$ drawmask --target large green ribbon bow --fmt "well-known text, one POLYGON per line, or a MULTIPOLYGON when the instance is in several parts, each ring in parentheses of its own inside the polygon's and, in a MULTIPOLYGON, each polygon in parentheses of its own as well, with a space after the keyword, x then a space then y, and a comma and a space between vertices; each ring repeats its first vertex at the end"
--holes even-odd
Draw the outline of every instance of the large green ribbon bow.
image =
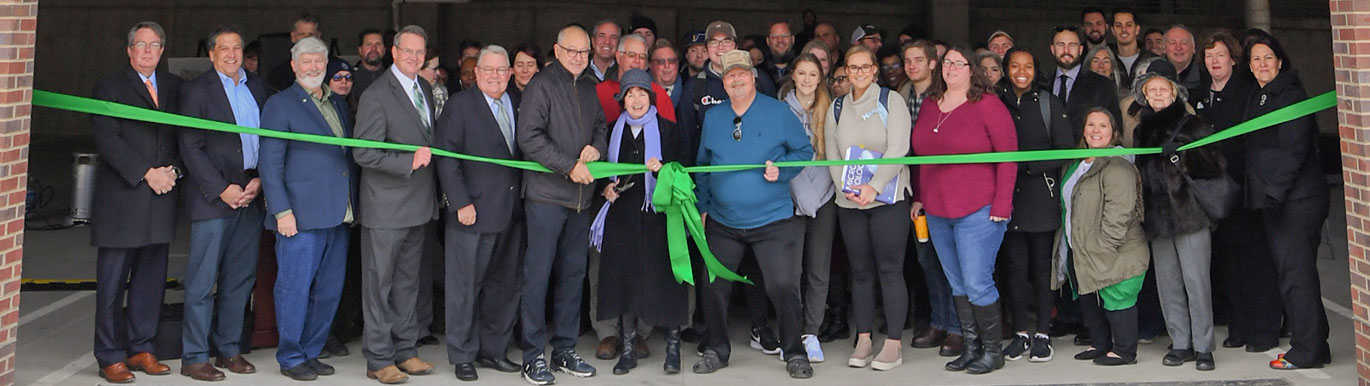
POLYGON ((664 211, 667 219, 667 239, 672 271, 677 281, 693 284, 692 269, 685 232, 687 230, 694 240, 700 252, 711 282, 717 277, 752 284, 750 280, 733 272, 716 259, 707 246, 701 216, 696 206, 695 185, 689 174, 679 162, 671 162, 662 166, 658 173, 656 185, 652 198, 652 204, 660 211, 664 211))

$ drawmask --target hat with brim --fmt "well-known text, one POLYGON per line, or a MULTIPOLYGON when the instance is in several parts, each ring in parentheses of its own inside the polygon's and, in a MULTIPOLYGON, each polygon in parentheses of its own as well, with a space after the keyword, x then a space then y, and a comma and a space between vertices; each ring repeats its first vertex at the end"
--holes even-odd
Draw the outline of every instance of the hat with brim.
POLYGON ((748 51, 740 50, 733 50, 721 54, 722 73, 726 74, 731 70, 737 68, 745 69, 749 71, 753 69, 753 64, 751 60, 751 55, 748 51))

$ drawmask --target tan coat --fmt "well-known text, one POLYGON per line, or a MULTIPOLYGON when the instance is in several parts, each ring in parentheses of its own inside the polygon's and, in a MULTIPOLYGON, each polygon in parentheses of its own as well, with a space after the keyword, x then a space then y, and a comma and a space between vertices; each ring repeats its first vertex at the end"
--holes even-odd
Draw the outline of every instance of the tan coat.
MULTIPOLYGON (((1072 194, 1070 223, 1072 256, 1080 294, 1088 294, 1144 273, 1148 266, 1150 254, 1142 224, 1143 212, 1139 172, 1131 163, 1120 157, 1097 158, 1076 184, 1072 194)), ((1052 256, 1053 272, 1061 272, 1060 252, 1062 233, 1058 230, 1052 256)), ((1052 289, 1059 289, 1064 283, 1060 275, 1052 274, 1052 289)))

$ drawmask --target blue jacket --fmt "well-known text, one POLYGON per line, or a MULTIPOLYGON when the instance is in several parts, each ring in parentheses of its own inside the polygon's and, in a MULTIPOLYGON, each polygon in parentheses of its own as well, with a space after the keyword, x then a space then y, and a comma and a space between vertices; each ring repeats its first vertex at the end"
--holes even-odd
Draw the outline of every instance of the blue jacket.
MULTIPOLYGON (((293 213, 299 230, 327 229, 342 224, 348 205, 352 205, 354 221, 359 213, 357 209, 357 167, 348 148, 339 146, 261 137, 258 168, 265 197, 266 215, 264 223, 267 230, 276 230, 276 214, 290 209, 293 213)), ((297 83, 268 99, 263 110, 261 121, 262 128, 278 131, 335 137, 316 105, 304 89, 297 83)), ((352 137, 352 125, 344 97, 333 93, 329 99, 340 118, 345 137, 352 137)))
MULTIPOLYGON (((677 126, 686 136, 691 145, 690 149, 692 153, 697 152, 700 144, 700 133, 706 112, 712 108, 729 99, 721 77, 713 72, 710 64, 706 61, 705 70, 693 77, 684 78, 676 92, 679 96, 678 101, 673 101, 677 110, 677 126)), ((764 71, 756 71, 755 86, 759 95, 775 98, 777 91, 775 84, 764 71)))
MULTIPOLYGON (((758 93, 751 105, 741 118, 742 139, 733 140, 735 114, 729 100, 717 105, 705 114, 697 165, 763 164, 767 161, 807 161, 813 158, 813 148, 801 123, 785 103, 758 93)), ((793 216, 794 211, 789 182, 802 168, 781 168, 779 180, 770 183, 764 179, 764 169, 757 168, 740 171, 695 174, 699 212, 709 214, 709 218, 729 227, 739 229, 753 229, 793 216)))

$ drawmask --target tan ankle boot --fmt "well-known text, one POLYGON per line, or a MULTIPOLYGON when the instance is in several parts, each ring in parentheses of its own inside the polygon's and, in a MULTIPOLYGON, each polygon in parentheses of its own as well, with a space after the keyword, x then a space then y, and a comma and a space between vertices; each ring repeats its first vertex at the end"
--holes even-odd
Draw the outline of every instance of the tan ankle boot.
POLYGON ((901 365, 902 361, 901 345, 899 340, 886 339, 880 353, 874 359, 871 366, 874 370, 884 371, 891 370, 901 365))
POLYGON ((849 367, 859 368, 863 368, 869 365, 873 359, 872 346, 871 340, 868 334, 858 334, 857 343, 855 349, 848 362, 849 367))

